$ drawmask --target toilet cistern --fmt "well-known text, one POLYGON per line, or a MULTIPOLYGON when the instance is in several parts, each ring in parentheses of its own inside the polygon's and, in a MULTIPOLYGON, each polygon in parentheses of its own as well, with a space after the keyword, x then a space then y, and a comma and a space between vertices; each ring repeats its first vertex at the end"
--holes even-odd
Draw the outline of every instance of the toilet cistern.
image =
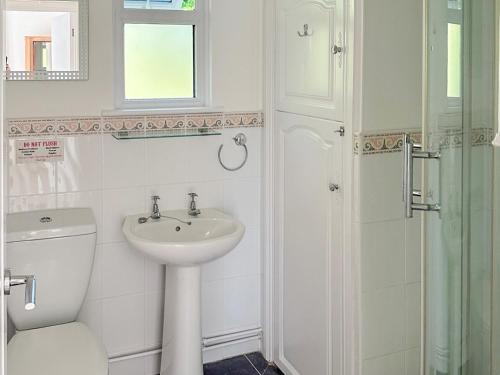
POLYGON ((8 296, 7 310, 15 332, 7 345, 7 374, 12 375, 108 375, 108 357, 102 342, 85 324, 76 321, 87 292, 94 263, 97 238, 97 224, 91 208, 66 208, 21 212, 8 214, 6 220, 6 269, 3 282, 5 291, 8 296), (24 290, 13 286, 26 285, 24 290), (10 271, 14 271, 18 276, 13 276, 10 271))

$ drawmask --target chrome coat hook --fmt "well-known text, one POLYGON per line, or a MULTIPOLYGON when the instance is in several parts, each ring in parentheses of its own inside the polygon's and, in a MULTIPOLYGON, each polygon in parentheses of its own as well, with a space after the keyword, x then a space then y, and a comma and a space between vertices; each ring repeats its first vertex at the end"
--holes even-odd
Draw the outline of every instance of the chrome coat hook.
POLYGON ((303 32, 297 31, 299 37, 308 37, 313 35, 313 32, 309 30, 309 26, 308 24, 304 24, 303 27, 303 32))
POLYGON ((225 170, 233 172, 241 169, 246 163, 248 159, 248 149, 246 144, 247 142, 247 137, 242 133, 238 133, 233 139, 233 140, 237 146, 241 146, 244 148, 245 152, 245 156, 244 160, 238 167, 232 168, 227 167, 223 162, 221 157, 221 153, 224 146, 223 144, 220 145, 218 153, 218 158, 221 165, 225 170))

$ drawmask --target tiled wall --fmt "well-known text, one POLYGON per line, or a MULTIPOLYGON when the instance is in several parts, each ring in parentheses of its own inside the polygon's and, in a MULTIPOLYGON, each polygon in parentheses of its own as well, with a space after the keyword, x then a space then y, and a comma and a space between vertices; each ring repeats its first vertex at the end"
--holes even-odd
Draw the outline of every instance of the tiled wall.
POLYGON ((402 175, 401 160, 402 156, 400 152, 373 153, 356 155, 359 170, 360 206, 357 219, 361 234, 360 254, 361 258, 361 341, 362 375, 417 375, 419 370, 420 300, 420 219, 419 214, 412 220, 404 220, 401 187, 402 175))
MULTIPOLYGON (((260 327, 260 213, 261 127, 221 129, 223 136, 166 139, 117 140, 105 132, 66 135, 63 131, 50 136, 64 140, 66 151, 64 162, 16 164, 14 148, 16 138, 9 139, 9 212, 60 207, 90 206, 94 211, 98 225, 98 245, 91 283, 86 300, 79 316, 103 340, 110 357, 157 348, 161 344, 164 273, 163 268, 143 256, 128 245, 121 232, 121 225, 124 215, 145 212, 150 209, 150 196, 158 193, 161 197, 160 206, 162 210, 187 209, 188 202, 187 193, 193 191, 199 193, 199 207, 215 207, 235 216, 245 224, 247 231, 241 244, 227 256, 203 267, 203 336, 212 336, 232 331, 260 327), (243 157, 241 148, 236 147, 230 138, 242 131, 248 136, 249 159, 247 165, 239 172, 227 172, 218 164, 217 153, 220 144, 225 143, 223 155, 227 165, 237 165, 243 157)), ((159 355, 131 361, 112 363, 111 374, 151 375, 157 371, 159 355)))
MULTIPOLYGON (((260 163, 261 129, 244 120, 244 129, 231 128, 238 125, 228 113, 205 116, 207 126, 224 127, 222 136, 188 138, 117 141, 108 133, 123 127, 140 131, 152 131, 178 123, 178 116, 155 116, 112 119, 100 117, 102 110, 114 110, 113 1, 89 0, 89 80, 66 82, 6 82, 6 118, 22 118, 15 127, 9 127, 10 135, 22 139, 27 136, 61 137, 67 146, 65 162, 18 165, 14 163, 13 149, 15 140, 10 140, 9 202, 11 211, 56 207, 91 205, 98 219, 99 239, 96 262, 88 297, 80 318, 88 323, 102 338, 111 355, 157 347, 160 341, 163 277, 162 268, 145 259, 126 245, 120 231, 120 221, 125 214, 148 210, 151 193, 161 194, 161 209, 187 208, 187 192, 196 189, 201 207, 217 207, 235 215, 247 225, 247 232, 240 246, 226 257, 203 268, 203 335, 210 335, 260 326, 260 163), (238 164, 243 156, 230 138, 240 131, 248 135, 249 163, 240 171, 231 174, 220 167, 217 160, 218 147, 224 141, 224 159, 229 166, 238 164), (23 121, 26 117, 44 118, 41 122, 23 121)), ((228 112, 260 110, 263 106, 262 41, 263 0, 211 0, 209 31, 210 38, 211 99, 207 106, 228 112)), ((112 363, 111 375, 138 375, 154 373, 158 363, 157 356, 112 363)), ((204 125, 196 114, 185 117, 180 116, 186 127, 204 125)), ((205 352, 208 358, 213 359, 215 351, 205 352)))
MULTIPOLYGON (((421 229, 421 217, 418 212, 413 219, 404 219, 402 197, 402 131, 387 131, 374 134, 360 134, 355 137, 355 160, 359 190, 359 207, 355 215, 360 229, 361 285, 361 339, 362 371, 363 375, 419 375, 420 311, 421 279, 420 275, 421 229)), ((491 249, 490 236, 491 201, 490 197, 493 129, 489 128, 474 128, 471 133, 471 210, 471 233, 470 286, 474 289, 471 295, 475 307, 472 312, 474 324, 471 330, 471 339, 475 341, 471 349, 472 364, 477 371, 489 361, 487 357, 489 352, 490 308, 489 294, 491 249)), ((457 132, 447 132, 438 137, 445 155, 454 148, 461 151, 464 135, 457 132)), ((416 161, 415 187, 420 186, 420 174, 421 162, 416 161)), ((416 141, 421 141, 421 134, 415 130, 407 129, 416 141)), ((461 168, 457 173, 461 181, 461 168)), ((451 186, 453 181, 443 182, 451 186)), ((449 173, 440 177, 446 179, 449 173)), ((459 242, 461 237, 454 236, 459 242)))

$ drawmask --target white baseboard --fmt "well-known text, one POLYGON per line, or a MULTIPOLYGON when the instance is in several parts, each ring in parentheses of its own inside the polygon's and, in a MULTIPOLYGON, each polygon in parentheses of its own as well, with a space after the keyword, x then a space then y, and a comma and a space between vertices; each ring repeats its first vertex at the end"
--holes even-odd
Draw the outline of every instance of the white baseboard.
POLYGON ((203 357, 204 363, 209 363, 240 355, 258 351, 261 351, 261 337, 254 337, 239 341, 235 341, 228 343, 206 348, 203 349, 203 357))
MULTIPOLYGON (((203 348, 203 359, 204 363, 209 363, 252 352, 261 351, 262 345, 261 333, 248 337, 247 333, 250 331, 243 331, 241 332, 233 332, 226 335, 216 336, 216 344, 208 347, 203 348), (238 339, 239 334, 244 338, 238 339)), ((149 351, 126 354, 121 356, 117 356, 110 359, 109 370, 109 375, 123 375, 127 374, 146 375, 158 375, 160 371, 161 349, 154 349, 149 351)), ((208 339, 215 343, 213 338, 208 339)))

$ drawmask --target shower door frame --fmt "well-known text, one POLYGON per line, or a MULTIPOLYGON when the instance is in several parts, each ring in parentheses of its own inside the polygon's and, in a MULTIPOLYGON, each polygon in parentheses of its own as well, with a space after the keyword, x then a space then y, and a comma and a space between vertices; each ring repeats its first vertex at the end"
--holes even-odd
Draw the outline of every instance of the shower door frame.
MULTIPOLYGON (((471 146, 472 112, 471 103, 469 99, 471 90, 472 68, 471 43, 472 23, 471 19, 472 1, 468 0, 462 0, 462 45, 461 52, 462 62, 461 73, 462 77, 461 114, 462 121, 461 128, 462 139, 461 148, 461 159, 460 164, 462 176, 461 197, 462 204, 461 209, 461 282, 461 353, 460 357, 462 366, 467 365, 469 336, 470 304, 470 258, 471 254, 470 231, 470 223, 471 195, 467 193, 470 189, 471 159, 471 146)), ((433 215, 433 213, 421 215, 422 228, 421 233, 421 331, 420 354, 420 375, 427 375, 428 360, 427 356, 428 322, 428 295, 429 279, 428 254, 430 250, 428 246, 428 226, 429 214, 433 215)), ((423 0, 422 69, 422 149, 429 150, 428 135, 430 125, 428 120, 429 112, 428 98, 430 94, 429 83, 429 26, 430 0, 423 0)), ((429 185, 428 166, 425 162, 422 169, 422 192, 426 191, 429 185)))

